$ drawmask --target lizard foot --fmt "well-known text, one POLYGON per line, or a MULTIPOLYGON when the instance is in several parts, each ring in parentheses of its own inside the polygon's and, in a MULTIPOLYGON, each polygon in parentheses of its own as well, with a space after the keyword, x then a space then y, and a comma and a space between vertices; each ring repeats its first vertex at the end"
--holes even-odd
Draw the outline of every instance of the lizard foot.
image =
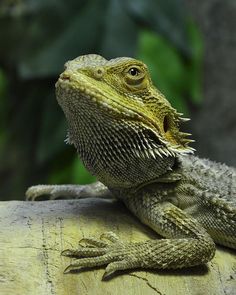
POLYGON ((29 201, 34 201, 38 198, 44 195, 48 195, 50 200, 52 200, 56 199, 60 197, 69 198, 83 198, 91 194, 91 188, 90 190, 91 185, 36 185, 28 188, 26 192, 26 200, 29 201))
POLYGON ((112 232, 109 232, 102 235, 100 239, 86 238, 80 240, 78 248, 74 250, 69 249, 62 252, 63 256, 71 257, 73 259, 70 265, 66 268, 65 273, 81 269, 106 265, 105 272, 103 278, 105 278, 117 271, 137 268, 160 269, 175 269, 203 264, 209 261, 214 256, 215 245, 213 241, 209 238, 207 234, 199 234, 199 239, 193 238, 168 239, 148 240, 141 242, 135 242, 131 243, 123 242, 112 232))
POLYGON ((123 270, 127 269, 136 268, 142 266, 142 252, 140 253, 141 248, 143 248, 143 243, 124 243, 112 232, 108 232, 101 235, 100 239, 90 238, 84 238, 79 241, 79 247, 75 250, 70 249, 62 251, 62 255, 65 256, 74 258, 71 264, 65 269, 64 273, 85 268, 107 265, 103 278, 107 277, 119 270, 123 270))
POLYGON ((99 182, 95 182, 95 183, 84 185, 63 184, 61 185, 38 185, 29 187, 26 193, 26 200, 30 201, 34 201, 38 198, 44 195, 48 195, 50 200, 53 200, 59 198, 76 199, 89 198, 93 198, 95 197, 109 199, 113 197, 110 191, 103 184, 99 182))
POLYGON ((28 188, 26 192, 26 200, 29 201, 34 201, 39 197, 43 195, 50 195, 51 200, 52 199, 54 199, 57 197, 56 186, 52 185, 36 185, 28 188))

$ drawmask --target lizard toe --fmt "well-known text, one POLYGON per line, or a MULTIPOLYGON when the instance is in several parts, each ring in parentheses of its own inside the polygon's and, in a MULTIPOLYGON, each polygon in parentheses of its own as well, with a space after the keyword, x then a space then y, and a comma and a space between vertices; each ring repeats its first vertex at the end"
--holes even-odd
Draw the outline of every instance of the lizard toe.
POLYGON ((109 241, 109 242, 116 243, 122 243, 120 239, 114 232, 110 231, 108 232, 103 233, 100 237, 101 240, 105 239, 109 241))
POLYGON ((98 256, 98 257, 105 254, 106 252, 106 248, 102 248, 88 247, 80 247, 80 248, 73 250, 75 249, 69 249, 62 251, 61 255, 63 256, 70 257, 91 257, 98 256))
POLYGON ((103 248, 108 246, 110 244, 106 243, 108 242, 102 241, 99 239, 97 239, 92 237, 90 238, 83 238, 78 242, 79 246, 84 247, 96 247, 103 248))
POLYGON ((65 269, 64 273, 67 273, 73 271, 78 270, 82 268, 90 268, 105 265, 103 264, 107 264, 110 262, 111 258, 109 255, 101 255, 103 256, 85 258, 77 259, 76 259, 65 269))

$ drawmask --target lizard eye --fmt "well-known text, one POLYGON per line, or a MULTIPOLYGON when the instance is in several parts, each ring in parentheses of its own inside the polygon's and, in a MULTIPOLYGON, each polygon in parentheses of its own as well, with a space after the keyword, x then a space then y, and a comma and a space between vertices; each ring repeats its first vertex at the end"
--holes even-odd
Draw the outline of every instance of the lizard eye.
POLYGON ((136 66, 132 66, 126 70, 125 81, 128 86, 132 86, 136 88, 142 88, 142 85, 145 77, 145 73, 141 67, 136 66))
POLYGON ((139 68, 133 67, 129 69, 128 73, 132 76, 138 76, 140 74, 140 70, 138 69, 139 68))

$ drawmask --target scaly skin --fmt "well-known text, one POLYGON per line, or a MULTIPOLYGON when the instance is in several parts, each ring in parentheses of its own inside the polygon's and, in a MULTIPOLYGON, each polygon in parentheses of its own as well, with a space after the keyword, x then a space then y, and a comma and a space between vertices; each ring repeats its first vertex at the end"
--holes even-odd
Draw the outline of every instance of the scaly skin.
POLYGON ((67 62, 65 71, 61 74, 56 86, 57 99, 65 114, 69 125, 68 142, 74 144, 85 165, 97 178, 100 182, 85 186, 66 185, 62 186, 36 186, 29 188, 26 194, 29 199, 34 199, 43 194, 50 194, 53 199, 60 196, 90 197, 96 195, 100 197, 112 196, 121 199, 132 212, 144 223, 153 229, 165 238, 158 240, 150 240, 139 243, 128 243, 121 241, 115 234, 110 232, 103 235, 110 242, 105 242, 101 239, 88 238, 82 240, 77 250, 64 250, 63 255, 76 258, 66 271, 86 267, 107 265, 105 276, 119 270, 141 267, 146 268, 182 268, 206 263, 213 258, 215 251, 215 242, 236 249, 236 169, 189 155, 194 151, 188 145, 191 140, 185 138, 189 135, 179 131, 180 122, 188 121, 179 114, 153 85, 145 64, 132 58, 117 58, 109 61, 98 55, 86 55, 67 62))

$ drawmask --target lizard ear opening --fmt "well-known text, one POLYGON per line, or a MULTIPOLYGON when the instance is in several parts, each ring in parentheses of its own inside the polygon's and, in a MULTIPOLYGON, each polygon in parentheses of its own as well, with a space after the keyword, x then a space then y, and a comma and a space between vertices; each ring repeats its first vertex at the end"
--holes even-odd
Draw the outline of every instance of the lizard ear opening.
POLYGON ((163 123, 163 127, 165 134, 169 129, 169 120, 167 114, 164 118, 163 123))

